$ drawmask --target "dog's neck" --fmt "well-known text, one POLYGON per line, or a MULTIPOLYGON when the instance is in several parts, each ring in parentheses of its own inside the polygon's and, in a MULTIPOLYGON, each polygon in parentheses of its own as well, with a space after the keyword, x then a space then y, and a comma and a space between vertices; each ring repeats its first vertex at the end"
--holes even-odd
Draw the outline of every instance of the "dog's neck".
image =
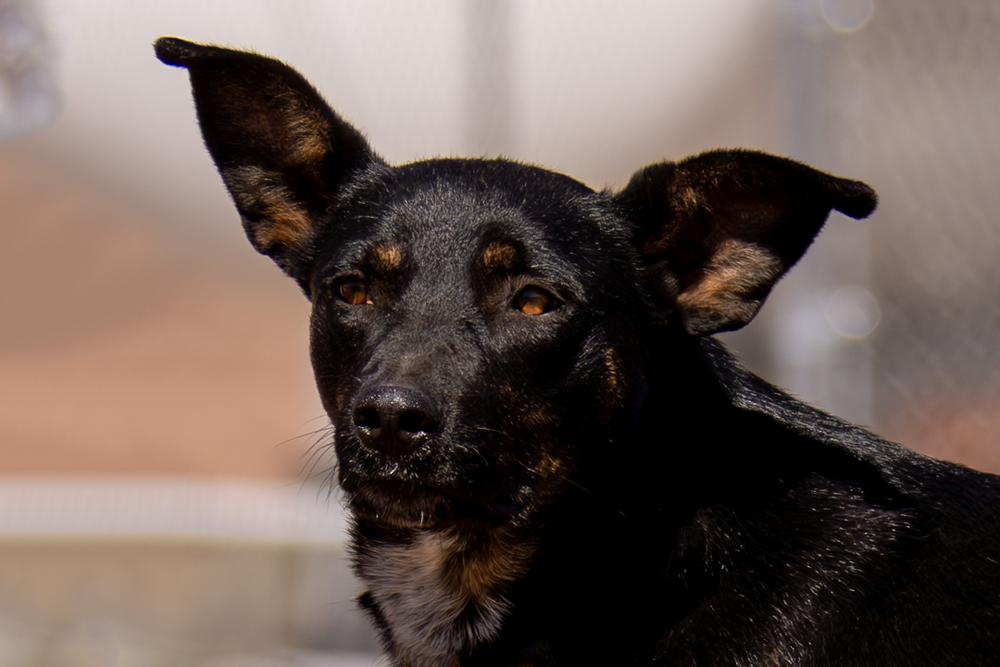
POLYGON ((366 603, 388 632, 392 650, 401 664, 410 667, 457 665, 459 656, 466 655, 477 646, 497 636, 511 606, 506 596, 506 587, 523 575, 534 554, 534 548, 500 530, 463 532, 456 529, 443 531, 424 530, 403 541, 355 544, 358 576, 369 586, 366 603))

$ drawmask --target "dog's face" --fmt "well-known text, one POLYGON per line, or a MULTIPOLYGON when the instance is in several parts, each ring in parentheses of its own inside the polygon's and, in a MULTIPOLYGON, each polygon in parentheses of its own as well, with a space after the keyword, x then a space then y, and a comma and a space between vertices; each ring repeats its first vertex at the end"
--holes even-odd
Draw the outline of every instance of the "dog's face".
POLYGON ((638 338, 646 314, 627 230, 615 224, 607 198, 564 176, 511 162, 439 160, 375 172, 335 206, 307 278, 313 303, 312 357, 321 396, 334 425, 340 481, 357 516, 403 527, 427 527, 457 520, 524 523, 535 506, 558 494, 573 468, 577 450, 613 440, 641 377, 638 338))
POLYGON ((251 54, 164 38, 156 44, 161 60, 188 68, 204 139, 235 202, 251 242, 293 277, 312 301, 312 355, 318 388, 334 427, 340 480, 358 522, 382 530, 529 525, 536 510, 558 499, 583 466, 596 465, 635 429, 649 384, 670 382, 668 377, 646 378, 647 357, 662 354, 672 340, 739 328, 754 316, 772 286, 803 253, 833 207, 859 218, 874 208, 874 193, 863 184, 829 176, 792 161, 749 151, 718 151, 640 169, 620 193, 596 192, 561 174, 504 160, 430 160, 392 168, 375 155, 359 132, 336 115, 300 75, 277 61, 251 54))
MULTIPOLYGON (((644 447, 670 448, 675 424, 696 414, 663 414, 691 378, 677 372, 689 357, 699 360, 695 337, 741 327, 753 317, 774 284, 805 251, 833 207, 858 218, 874 209, 874 193, 862 183, 832 177, 790 160, 750 151, 716 151, 640 169, 620 193, 596 192, 561 174, 504 160, 432 160, 394 167, 379 159, 359 132, 335 114, 299 74, 273 59, 164 37, 155 46, 162 61, 188 68, 204 140, 236 205, 251 243, 297 281, 312 303, 311 348, 317 385, 333 426, 339 481, 353 513, 352 547, 356 571, 371 589, 362 599, 401 665, 449 665, 499 637, 516 596, 512 588, 529 580, 539 559, 573 560, 575 539, 559 540, 589 520, 588 506, 605 513, 622 501, 642 506, 645 492, 608 483, 607 461, 667 461, 667 456, 642 456, 644 447)), ((528 626, 514 632, 514 654, 545 649, 528 626)))

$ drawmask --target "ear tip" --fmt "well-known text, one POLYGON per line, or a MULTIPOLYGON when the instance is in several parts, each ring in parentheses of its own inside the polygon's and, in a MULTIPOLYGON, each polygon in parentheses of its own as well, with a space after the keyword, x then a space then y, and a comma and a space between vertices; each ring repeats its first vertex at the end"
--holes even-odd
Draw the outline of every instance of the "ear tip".
POLYGON ((838 199, 835 204, 836 209, 853 218, 860 219, 868 217, 876 208, 878 201, 877 195, 873 189, 863 182, 850 180, 841 180, 839 184, 838 199))
POLYGON ((201 56, 206 55, 210 48, 175 37, 165 36, 154 41, 154 51, 159 60, 166 64, 185 68, 189 62, 201 56))

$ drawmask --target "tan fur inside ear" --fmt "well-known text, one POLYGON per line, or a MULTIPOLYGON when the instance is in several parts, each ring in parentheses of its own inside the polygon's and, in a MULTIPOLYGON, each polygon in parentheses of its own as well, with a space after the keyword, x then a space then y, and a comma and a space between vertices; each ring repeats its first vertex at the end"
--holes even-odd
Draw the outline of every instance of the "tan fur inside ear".
POLYGON ((692 333, 704 333, 718 330, 719 323, 726 323, 725 329, 739 328, 749 322, 757 312, 770 287, 780 276, 783 270, 783 262, 766 249, 756 244, 730 239, 722 242, 717 246, 701 272, 701 277, 688 285, 678 297, 677 302, 685 316, 686 328, 692 333))
POLYGON ((301 174, 316 171, 331 149, 330 138, 333 129, 323 110, 316 107, 296 91, 288 89, 285 81, 276 75, 266 79, 262 89, 246 90, 234 85, 229 88, 230 105, 242 111, 239 121, 247 139, 267 148, 276 157, 274 167, 296 168, 301 174), (261 98, 269 100, 265 105, 260 104, 261 98))
POLYGON ((288 154, 288 161, 293 164, 306 165, 313 170, 318 169, 322 161, 331 149, 330 142, 331 128, 327 118, 318 110, 309 107, 300 100, 296 100, 296 103, 287 105, 291 110, 288 128, 289 139, 288 154))
POLYGON ((232 194, 238 209, 242 214, 253 244, 258 249, 270 251, 277 247, 291 248, 312 228, 314 215, 298 200, 284 183, 281 174, 255 166, 242 166, 225 169, 222 173, 224 182, 232 194))
POLYGON ((244 110, 240 119, 248 146, 267 147, 260 155, 270 154, 270 159, 255 163, 219 167, 222 175, 246 223, 248 232, 256 248, 267 252, 292 247, 309 231, 322 211, 318 210, 316 197, 325 198, 328 194, 322 172, 323 161, 331 152, 330 137, 332 129, 322 110, 316 108, 295 91, 287 89, 286 83, 279 77, 264 78, 263 90, 248 90, 233 85, 230 94, 230 104, 244 110), (294 188, 294 181, 306 182, 314 192, 313 198, 305 199, 294 188), (268 101, 264 104, 258 102, 262 93, 268 101))

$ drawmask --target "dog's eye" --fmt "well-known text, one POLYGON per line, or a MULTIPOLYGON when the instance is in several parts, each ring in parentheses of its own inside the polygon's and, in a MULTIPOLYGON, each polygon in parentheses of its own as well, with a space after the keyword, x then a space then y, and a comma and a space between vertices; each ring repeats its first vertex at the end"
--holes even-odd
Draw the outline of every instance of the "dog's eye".
POLYGON ((532 315, 539 315, 547 313, 553 310, 558 306, 558 299, 550 293, 542 289, 534 287, 528 287, 520 291, 515 298, 516 308, 525 314, 532 315))
POLYGON ((340 299, 346 303, 353 305, 373 304, 365 282, 357 278, 349 278, 344 280, 338 285, 337 292, 340 299))

